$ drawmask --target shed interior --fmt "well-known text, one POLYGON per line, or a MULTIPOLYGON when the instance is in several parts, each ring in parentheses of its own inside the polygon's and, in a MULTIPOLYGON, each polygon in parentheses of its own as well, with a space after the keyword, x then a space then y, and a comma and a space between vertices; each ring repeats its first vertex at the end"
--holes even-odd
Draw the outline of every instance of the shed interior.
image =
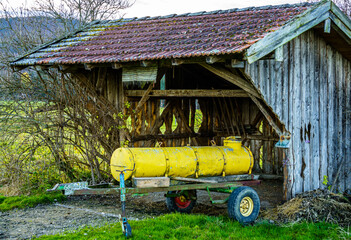
POLYGON ((133 71, 129 74, 122 73, 122 68, 116 69, 102 66, 87 70, 82 70, 75 76, 84 81, 89 81, 96 90, 97 94, 107 99, 123 112, 125 129, 120 129, 120 145, 127 144, 131 147, 150 147, 161 146, 165 147, 180 146, 199 146, 222 145, 224 137, 233 136, 241 139, 243 145, 249 147, 253 154, 255 162, 253 173, 283 175, 282 150, 274 147, 279 137, 261 110, 264 103, 259 100, 260 106, 259 108, 249 95, 258 93, 246 91, 216 74, 218 70, 242 80, 246 84, 250 84, 239 61, 239 68, 229 66, 232 60, 208 64, 202 59, 180 64, 159 62, 156 66, 154 62, 145 67, 133 66, 138 71, 144 71, 143 75, 150 75, 150 79, 143 81, 138 81, 137 77, 138 73, 133 71), (211 66, 210 70, 203 66, 211 66))

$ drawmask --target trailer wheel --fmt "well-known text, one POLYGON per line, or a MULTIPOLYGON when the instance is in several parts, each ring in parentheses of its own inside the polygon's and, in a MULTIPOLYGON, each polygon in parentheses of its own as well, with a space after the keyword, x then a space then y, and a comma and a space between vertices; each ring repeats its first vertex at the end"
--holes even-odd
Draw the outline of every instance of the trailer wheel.
MULTIPOLYGON (((190 213, 194 207, 196 203, 196 190, 189 190, 187 191, 183 191, 183 194, 179 196, 175 197, 167 197, 166 200, 166 204, 169 211, 174 212, 186 213, 190 213)), ((170 194, 175 194, 181 192, 179 191, 171 191, 167 193, 170 194)))
POLYGON ((236 189, 232 192, 229 198, 228 203, 228 214, 230 218, 236 220, 243 225, 246 225, 254 222, 257 218, 259 213, 260 207, 260 200, 258 195, 255 190, 249 187, 244 186, 236 189))

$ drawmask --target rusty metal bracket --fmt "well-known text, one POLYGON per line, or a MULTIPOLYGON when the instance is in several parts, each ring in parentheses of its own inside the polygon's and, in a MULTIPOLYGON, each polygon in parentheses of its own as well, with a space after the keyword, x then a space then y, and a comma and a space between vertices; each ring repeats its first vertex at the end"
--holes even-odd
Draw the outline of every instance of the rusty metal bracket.
POLYGON ((290 141, 291 137, 290 135, 284 136, 286 135, 282 135, 281 134, 280 139, 275 145, 275 147, 280 148, 289 148, 290 146, 290 141))

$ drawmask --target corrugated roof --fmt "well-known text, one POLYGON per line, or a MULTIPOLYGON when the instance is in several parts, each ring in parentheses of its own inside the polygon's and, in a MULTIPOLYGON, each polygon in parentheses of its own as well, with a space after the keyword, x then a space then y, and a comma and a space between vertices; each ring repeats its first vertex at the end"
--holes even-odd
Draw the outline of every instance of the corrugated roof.
POLYGON ((258 41, 271 32, 276 30, 314 4, 304 3, 302 4, 270 6, 223 10, 156 17, 148 17, 105 21, 92 23, 89 27, 70 36, 44 46, 11 64, 15 66, 36 65, 74 64, 91 63, 127 62, 134 61, 179 58, 242 53, 254 43, 258 41))

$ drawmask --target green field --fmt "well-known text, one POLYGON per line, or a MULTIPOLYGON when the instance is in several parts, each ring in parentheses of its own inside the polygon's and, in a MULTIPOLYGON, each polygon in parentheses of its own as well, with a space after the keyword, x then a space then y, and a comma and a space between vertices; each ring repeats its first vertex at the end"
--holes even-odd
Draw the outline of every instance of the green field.
MULTIPOLYGON (((148 219, 140 221, 130 221, 132 227, 133 239, 202 239, 206 240, 211 239, 300 239, 350 239, 350 235, 346 230, 334 225, 323 223, 303 223, 280 226, 275 225, 264 222, 251 226, 242 227, 238 222, 232 221, 225 217, 216 217, 200 215, 169 214, 152 219, 148 219)), ((122 233, 120 224, 111 224, 106 226, 91 228, 93 227, 84 228, 74 232, 67 232, 62 234, 49 236, 42 236, 38 239, 126 239, 122 233)))
POLYGON ((9 197, 1 196, 0 194, 0 210, 1 212, 8 211, 14 209, 18 209, 37 206, 39 204, 45 204, 55 202, 60 202, 66 199, 66 196, 59 192, 53 192, 51 193, 41 194, 37 195, 27 196, 13 196, 9 197))

